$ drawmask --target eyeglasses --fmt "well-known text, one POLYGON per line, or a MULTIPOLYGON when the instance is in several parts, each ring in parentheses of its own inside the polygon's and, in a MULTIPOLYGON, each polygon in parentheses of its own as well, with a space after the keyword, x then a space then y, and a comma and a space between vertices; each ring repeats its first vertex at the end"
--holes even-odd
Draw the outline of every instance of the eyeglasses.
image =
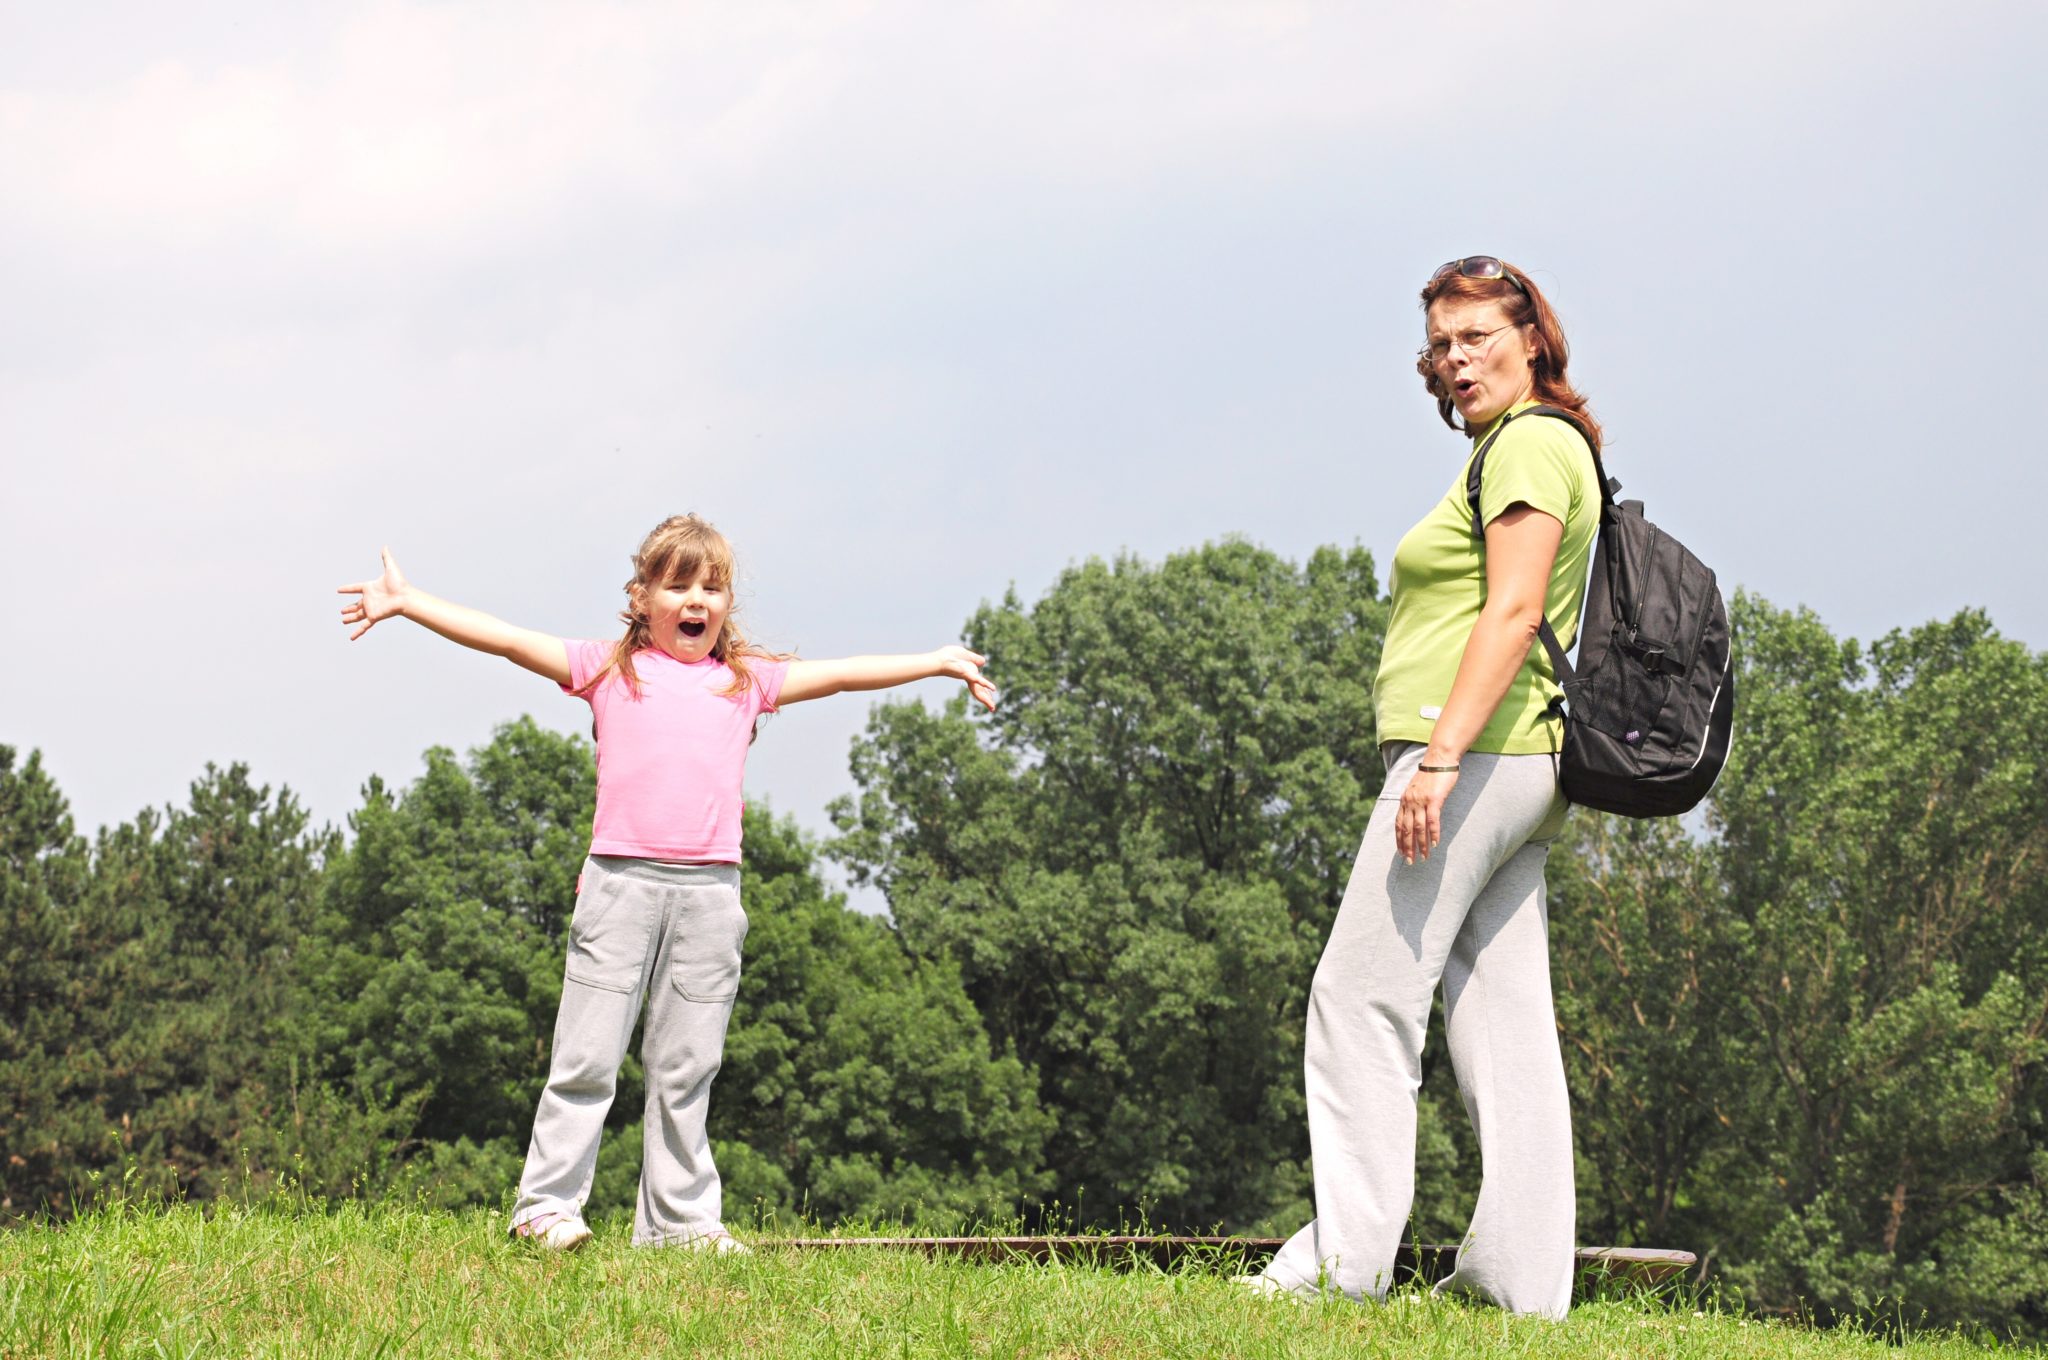
POLYGON ((1506 263, 1496 257, 1485 255, 1476 255, 1446 262, 1431 275, 1431 282, 1452 274, 1474 279, 1487 280, 1504 279, 1527 297, 1530 291, 1506 263))
POLYGON ((1470 358, 1478 359, 1490 346, 1492 337, 1505 330, 1516 328, 1514 323, 1508 323, 1490 330, 1467 330, 1454 337, 1440 337, 1432 340, 1420 353, 1431 363, 1440 363, 1447 357, 1453 347, 1461 348, 1470 358))

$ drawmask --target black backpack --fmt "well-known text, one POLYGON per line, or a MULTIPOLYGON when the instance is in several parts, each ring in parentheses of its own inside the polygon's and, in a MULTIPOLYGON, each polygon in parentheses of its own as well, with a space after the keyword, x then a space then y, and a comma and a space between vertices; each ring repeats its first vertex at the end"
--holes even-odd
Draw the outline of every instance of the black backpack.
POLYGON ((1480 510, 1481 477, 1487 453, 1511 420, 1531 415, 1565 419, 1587 439, 1602 495, 1600 527, 1580 624, 1579 663, 1573 667, 1546 616, 1538 629, 1563 693, 1564 738, 1560 761, 1561 788, 1573 803, 1634 818, 1674 815, 1693 809, 1710 790, 1726 760, 1731 738, 1735 691, 1727 617, 1714 575, 1686 547, 1645 519, 1641 501, 1616 502, 1620 483, 1607 477, 1593 438, 1573 412, 1541 405, 1510 413, 1474 454, 1466 481, 1475 537, 1485 539, 1480 510))

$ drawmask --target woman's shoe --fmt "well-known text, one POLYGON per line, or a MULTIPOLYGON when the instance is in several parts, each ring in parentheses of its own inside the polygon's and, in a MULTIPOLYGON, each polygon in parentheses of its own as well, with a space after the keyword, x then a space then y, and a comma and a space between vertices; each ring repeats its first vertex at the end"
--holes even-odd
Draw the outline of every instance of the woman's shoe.
POLYGON ((577 1250, 591 1240, 592 1233, 580 1216, 574 1213, 553 1213, 539 1216, 515 1227, 511 1232, 515 1238, 533 1242, 537 1246, 548 1250, 565 1252, 577 1250))

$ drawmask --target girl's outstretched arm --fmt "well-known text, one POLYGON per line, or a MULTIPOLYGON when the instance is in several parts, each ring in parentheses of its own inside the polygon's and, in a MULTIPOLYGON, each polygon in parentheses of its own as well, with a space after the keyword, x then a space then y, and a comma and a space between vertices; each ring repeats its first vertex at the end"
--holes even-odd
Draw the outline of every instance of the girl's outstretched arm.
POLYGON ((349 639, 356 640, 385 618, 404 616, 440 635, 475 650, 506 658, 563 686, 571 682, 567 646, 561 639, 510 624, 482 612, 426 594, 407 584, 387 547, 382 552, 383 572, 379 578, 338 587, 338 593, 359 597, 343 605, 340 618, 344 625, 357 624, 349 639))
POLYGON ((953 677, 965 682, 972 698, 993 712, 998 696, 993 684, 980 672, 987 659, 959 645, 949 645, 929 653, 913 655, 863 656, 831 660, 793 660, 789 664, 777 702, 779 707, 840 692, 886 689, 924 678, 953 677))

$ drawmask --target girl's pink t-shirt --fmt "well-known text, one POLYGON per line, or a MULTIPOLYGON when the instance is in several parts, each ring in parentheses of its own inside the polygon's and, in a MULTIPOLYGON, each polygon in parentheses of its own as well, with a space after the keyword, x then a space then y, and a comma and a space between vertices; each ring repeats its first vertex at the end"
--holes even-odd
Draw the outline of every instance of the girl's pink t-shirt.
MULTIPOLYGON (((584 697, 592 707, 597 744, 597 798, 590 852, 597 855, 738 863, 741 859, 743 767, 758 715, 774 711, 789 663, 762 658, 748 661, 752 683, 740 694, 722 694, 733 682, 733 671, 716 659, 687 664, 651 648, 633 655, 642 693, 636 698, 622 675, 615 672, 584 697)), ((573 694, 605 667, 614 645, 611 641, 566 641, 572 680, 563 692, 573 694)))

